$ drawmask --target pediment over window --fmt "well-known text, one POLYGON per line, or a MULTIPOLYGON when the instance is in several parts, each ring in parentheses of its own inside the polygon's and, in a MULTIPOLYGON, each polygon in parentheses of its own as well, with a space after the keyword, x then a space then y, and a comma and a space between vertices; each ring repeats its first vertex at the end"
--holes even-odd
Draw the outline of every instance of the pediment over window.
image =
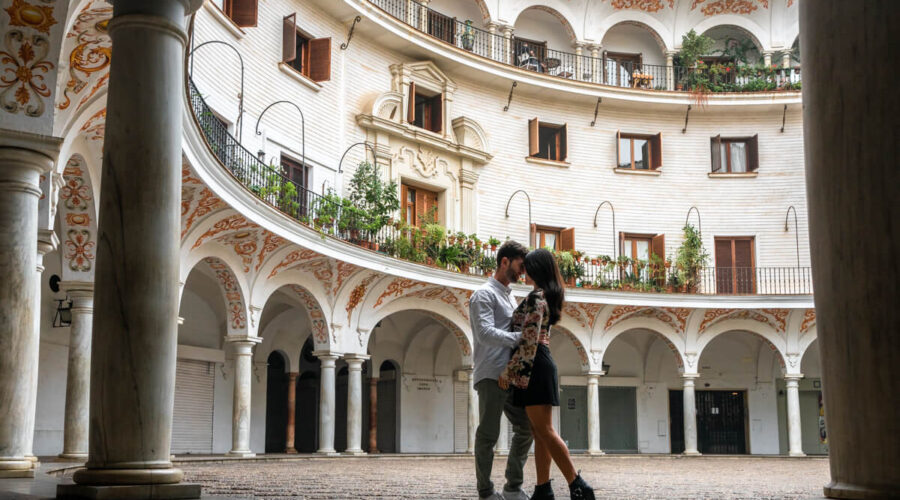
POLYGON ((434 92, 446 93, 446 100, 452 100, 453 94, 457 88, 456 84, 431 61, 420 61, 420 62, 396 64, 390 66, 390 70, 392 75, 392 91, 396 92, 403 93, 410 82, 414 82, 418 86, 434 92))

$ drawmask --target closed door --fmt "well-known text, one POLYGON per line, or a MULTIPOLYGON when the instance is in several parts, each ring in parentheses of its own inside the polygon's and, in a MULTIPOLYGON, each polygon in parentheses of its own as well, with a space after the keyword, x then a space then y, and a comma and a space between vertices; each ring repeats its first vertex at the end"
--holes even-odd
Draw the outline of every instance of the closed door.
POLYGON ((600 439, 600 448, 608 453, 634 453, 638 452, 636 405, 636 389, 632 387, 599 387, 600 439))
POLYGON ((176 377, 171 450, 172 454, 191 453, 212 453, 213 419, 213 406, 215 375, 214 364, 204 361, 186 360, 178 359, 176 365, 176 377))
POLYGON ((397 441, 397 379, 393 376, 395 372, 382 372, 382 376, 378 383, 377 392, 378 392, 377 407, 377 448, 382 453, 394 453, 398 452, 396 443, 397 441))
POLYGON ((586 386, 562 386, 560 393, 561 406, 560 411, 560 434, 570 450, 584 450, 588 449, 587 416, 587 397, 586 386))
POLYGON ((705 454, 742 454, 747 453, 746 440, 746 407, 745 403, 746 391, 696 391, 697 416, 698 452, 705 454))
POLYGON ((716 292, 722 294, 751 294, 757 290, 755 281, 754 237, 719 238, 718 236, 715 240, 715 258, 716 292))
POLYGON ((814 391, 800 391, 799 395, 801 423, 802 451, 808 455, 824 455, 828 454, 828 449, 827 436, 824 431, 824 413, 822 405, 822 391, 812 390, 814 391))
POLYGON ((302 453, 312 453, 318 450, 318 441, 317 437, 318 421, 319 396, 320 390, 318 372, 302 372, 298 378, 296 386, 295 427, 295 448, 302 453))

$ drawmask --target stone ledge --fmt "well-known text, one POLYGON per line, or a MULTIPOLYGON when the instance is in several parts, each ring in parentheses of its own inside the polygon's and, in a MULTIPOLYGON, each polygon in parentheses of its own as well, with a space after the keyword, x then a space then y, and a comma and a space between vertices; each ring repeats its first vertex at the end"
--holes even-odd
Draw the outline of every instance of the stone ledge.
POLYGON ((293 68, 289 65, 283 62, 279 62, 278 65, 280 71, 296 81, 317 92, 321 91, 322 85, 310 79, 293 68))
POLYGON ((235 24, 233 20, 226 15, 221 9, 212 2, 204 2, 203 5, 215 20, 227 30, 234 38, 239 40, 246 34, 245 31, 235 24))
POLYGON ((571 163, 567 161, 563 161, 551 160, 529 156, 525 157, 526 162, 540 165, 547 166, 562 168, 569 168, 571 165, 571 163))
POLYGON ((94 500, 109 499, 144 499, 149 498, 170 500, 179 499, 190 499, 201 498, 201 486, 197 484, 170 484, 101 486, 74 484, 59 484, 57 488, 57 498, 66 499, 90 499, 94 500))

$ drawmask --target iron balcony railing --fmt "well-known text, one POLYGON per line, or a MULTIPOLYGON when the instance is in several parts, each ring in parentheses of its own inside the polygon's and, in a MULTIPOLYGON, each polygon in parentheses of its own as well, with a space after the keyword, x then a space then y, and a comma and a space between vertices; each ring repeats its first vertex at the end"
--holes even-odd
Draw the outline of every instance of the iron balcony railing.
POLYGON ((508 39, 501 33, 493 33, 474 26, 471 20, 462 21, 421 5, 415 0, 369 0, 370 3, 404 24, 455 47, 504 64, 556 77, 619 87, 656 90, 708 92, 746 92, 788 90, 799 90, 800 68, 757 67, 716 64, 694 67, 655 65, 566 52, 547 48, 543 43, 536 43, 513 36, 508 39))
MULTIPOLYGON (((189 81, 190 101, 193 114, 211 150, 224 167, 241 183, 263 201, 326 236, 340 239, 389 256, 468 274, 488 275, 496 268, 496 247, 480 241, 472 235, 441 234, 445 229, 439 226, 409 227, 389 219, 375 219, 336 195, 319 195, 294 182, 283 173, 279 165, 267 165, 240 144, 211 110, 193 83, 189 81)), ((663 265, 654 266, 643 262, 609 262, 577 258, 571 266, 565 266, 564 275, 571 286, 609 290, 704 294, 812 294, 812 283, 810 267, 729 268, 704 267, 691 273, 663 265)))

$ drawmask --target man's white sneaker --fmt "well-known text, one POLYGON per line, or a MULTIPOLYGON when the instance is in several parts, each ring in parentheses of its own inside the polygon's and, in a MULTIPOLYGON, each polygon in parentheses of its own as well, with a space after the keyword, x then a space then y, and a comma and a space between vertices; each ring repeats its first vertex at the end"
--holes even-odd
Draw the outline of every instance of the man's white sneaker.
POLYGON ((502 496, 503 500, 529 500, 530 497, 522 490, 520 489, 515 491, 510 491, 504 490, 502 496))

